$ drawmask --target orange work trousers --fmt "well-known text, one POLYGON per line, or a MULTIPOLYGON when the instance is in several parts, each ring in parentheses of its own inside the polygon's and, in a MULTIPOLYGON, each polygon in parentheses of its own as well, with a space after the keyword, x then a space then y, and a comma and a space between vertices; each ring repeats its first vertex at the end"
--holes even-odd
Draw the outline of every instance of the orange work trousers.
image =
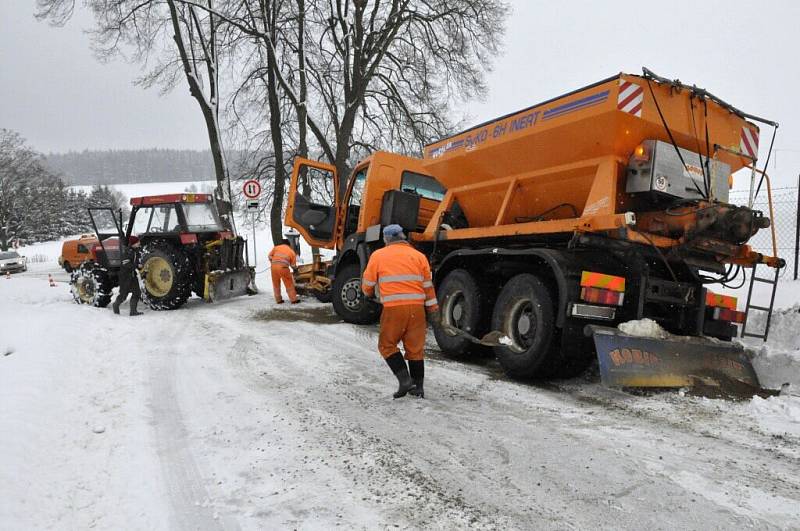
POLYGON ((282 265, 271 265, 271 272, 275 302, 282 302, 281 285, 282 280, 289 297, 290 301, 295 302, 297 299, 293 276, 290 268, 282 265))
POLYGON ((380 323, 380 330, 378 348, 382 357, 386 358, 399 351, 398 344, 402 341, 405 352, 405 360, 424 360, 424 353, 425 339, 427 330, 426 313, 423 304, 413 304, 385 307, 383 308, 380 323))

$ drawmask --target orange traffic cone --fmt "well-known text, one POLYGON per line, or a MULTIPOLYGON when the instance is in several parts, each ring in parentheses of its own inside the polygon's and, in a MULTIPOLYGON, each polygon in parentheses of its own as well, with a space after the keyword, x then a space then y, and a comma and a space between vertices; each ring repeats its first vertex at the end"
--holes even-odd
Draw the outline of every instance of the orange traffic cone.
POLYGON ((54 279, 53 279, 51 274, 48 274, 49 286, 52 287, 56 287, 56 285, 54 279))
POLYGON ((7 280, 11 279, 11 276, 9 271, 7 271, 6 274, 6 278, 7 280))

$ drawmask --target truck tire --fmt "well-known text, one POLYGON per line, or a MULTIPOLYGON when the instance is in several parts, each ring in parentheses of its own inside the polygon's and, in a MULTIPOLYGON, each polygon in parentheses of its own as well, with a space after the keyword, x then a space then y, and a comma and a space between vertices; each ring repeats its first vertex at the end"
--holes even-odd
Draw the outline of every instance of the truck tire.
POLYGON ((350 263, 336 273, 331 290, 331 298, 334 309, 339 316, 348 323, 359 324, 371 324, 377 322, 381 312, 382 306, 366 298, 361 289, 361 271, 358 263, 350 263))
POLYGON ((552 299, 545 285, 535 275, 524 273, 511 278, 502 289, 494 308, 492 319, 492 329, 502 331, 512 342, 507 346, 493 347, 499 362, 509 376, 520 379, 547 376, 541 372, 543 368, 548 366, 548 359, 558 347, 555 331, 555 314, 552 299))
POLYGON ((141 252, 139 262, 142 281, 142 297, 149 307, 155 310, 170 310, 179 308, 184 304, 191 294, 192 288, 192 270, 190 258, 180 249, 176 248, 167 241, 158 240, 145 245, 141 252))
POLYGON ((332 289, 328 289, 327 291, 313 290, 312 289, 310 293, 320 302, 325 303, 332 303, 332 289))
MULTIPOLYGON (((475 336, 481 336, 485 331, 486 311, 482 310, 483 300, 480 288, 472 275, 464 269, 457 269, 449 272, 437 289, 437 295, 443 322, 475 336)), ((448 335, 438 323, 434 323, 433 328, 435 339, 442 352, 448 357, 461 358, 485 354, 489 349, 473 343, 464 337, 448 335)))
POLYGON ((96 307, 104 308, 110 303, 115 282, 106 269, 89 262, 84 262, 80 267, 72 272, 70 282, 70 288, 74 301, 79 304, 90 304, 96 307))

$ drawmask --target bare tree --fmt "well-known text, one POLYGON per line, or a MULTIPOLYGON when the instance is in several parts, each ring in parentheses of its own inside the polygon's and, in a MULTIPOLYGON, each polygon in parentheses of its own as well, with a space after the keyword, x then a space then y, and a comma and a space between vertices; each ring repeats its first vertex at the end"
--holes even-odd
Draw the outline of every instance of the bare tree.
MULTIPOLYGON (((220 104, 220 56, 219 52, 221 36, 215 19, 213 0, 201 0, 203 9, 174 0, 84 0, 84 4, 93 12, 97 25, 93 32, 96 50, 102 59, 117 55, 125 56, 132 49, 134 58, 150 69, 136 81, 144 87, 159 85, 165 92, 174 88, 183 76, 188 85, 190 94, 198 104, 205 122, 217 181, 216 194, 224 222, 229 229, 233 226, 230 181, 225 160, 219 116, 220 104)), ((59 26, 71 18, 75 8, 75 0, 37 0, 37 17, 59 26)))
MULTIPOLYGON (((485 91, 484 75, 498 51, 507 9, 504 0, 259 0, 259 7, 269 6, 268 11, 252 9, 253 0, 226 0, 215 13, 221 21, 254 38, 254 42, 265 48, 265 56, 281 90, 294 106, 299 128, 308 127, 320 152, 344 175, 349 171, 354 148, 359 153, 381 147, 419 153, 422 144, 453 130, 452 103, 482 95, 485 91), (297 62, 280 61, 287 49, 296 51, 297 62), (275 26, 277 18, 286 22, 275 26)), ((195 0, 174 0, 196 6, 195 0)), ((297 151, 306 152, 307 146, 297 151)))

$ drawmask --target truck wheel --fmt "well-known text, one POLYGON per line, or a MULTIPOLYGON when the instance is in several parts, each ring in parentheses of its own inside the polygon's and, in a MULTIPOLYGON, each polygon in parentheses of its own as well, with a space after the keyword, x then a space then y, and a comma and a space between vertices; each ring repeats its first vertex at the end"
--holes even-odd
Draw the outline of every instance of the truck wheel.
POLYGON ((63 269, 68 273, 72 273, 73 271, 73 269, 68 261, 65 261, 63 264, 63 269))
POLYGON ((112 293, 115 283, 106 270, 89 262, 84 262, 79 268, 73 271, 70 281, 70 287, 73 298, 78 304, 90 304, 93 306, 102 308, 107 306, 111 300, 112 293))
POLYGON ((325 303, 332 303, 332 289, 328 289, 327 291, 311 290, 311 294, 320 302, 325 303))
POLYGON ((190 296, 192 288, 192 271, 190 259, 182 250, 177 249, 165 241, 156 241, 146 245, 142 250, 139 262, 141 267, 142 287, 142 298, 153 310, 169 310, 176 309, 183 305, 190 296))
MULTIPOLYGON (((479 336, 483 333, 485 312, 481 310, 483 300, 481 291, 473 276, 467 271, 463 269, 457 269, 449 272, 437 289, 437 299, 439 303, 443 322, 451 326, 462 330, 474 336, 479 336)), ((437 344, 445 355, 458 358, 477 355, 487 353, 488 349, 461 337, 448 334, 440 325, 434 324, 433 329, 437 344)))
POLYGON ((543 375, 539 370, 545 365, 556 343, 554 339, 555 323, 553 302, 548 290, 536 276, 529 274, 519 274, 511 279, 503 288, 495 305, 492 318, 492 329, 502 331, 511 341, 511 345, 494 348, 499 362, 509 376, 522 379, 543 375))
POLYGON ((334 309, 339 316, 348 323, 359 324, 371 324, 376 322, 381 312, 381 306, 366 298, 362 291, 361 284, 361 273, 359 264, 354 263, 345 266, 337 272, 331 288, 331 297, 334 309))

